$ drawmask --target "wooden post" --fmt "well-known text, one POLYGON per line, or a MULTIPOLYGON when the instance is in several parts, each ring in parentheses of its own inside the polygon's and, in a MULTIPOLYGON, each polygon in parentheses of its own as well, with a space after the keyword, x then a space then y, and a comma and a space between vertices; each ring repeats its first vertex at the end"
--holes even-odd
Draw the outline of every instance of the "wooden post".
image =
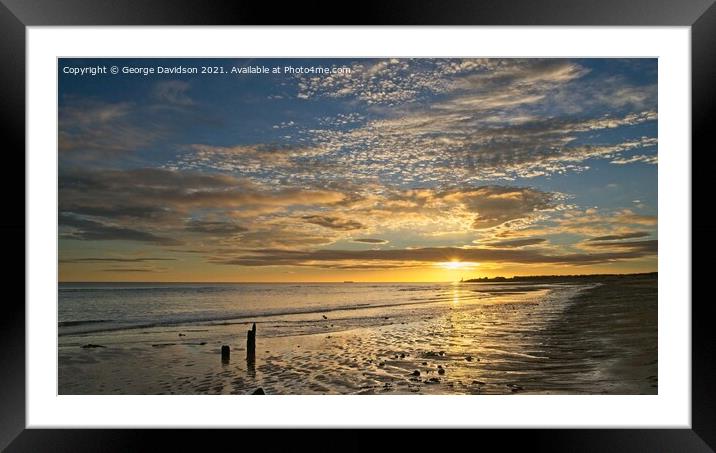
POLYGON ((229 362, 230 358, 230 347, 227 345, 222 345, 221 350, 221 356, 222 362, 229 362))
POLYGON ((256 344, 255 340, 256 332, 256 325, 257 324, 253 323, 252 329, 247 332, 247 361, 255 361, 255 350, 256 344))

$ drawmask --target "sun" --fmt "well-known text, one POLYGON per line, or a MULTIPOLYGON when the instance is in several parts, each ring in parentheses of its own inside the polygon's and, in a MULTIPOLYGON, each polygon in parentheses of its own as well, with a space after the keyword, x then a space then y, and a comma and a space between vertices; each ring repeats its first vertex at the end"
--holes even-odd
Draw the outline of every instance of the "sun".
POLYGON ((473 262, 465 262, 455 259, 450 261, 438 263, 439 266, 445 269, 454 270, 470 268, 474 267, 479 266, 479 263, 473 262))

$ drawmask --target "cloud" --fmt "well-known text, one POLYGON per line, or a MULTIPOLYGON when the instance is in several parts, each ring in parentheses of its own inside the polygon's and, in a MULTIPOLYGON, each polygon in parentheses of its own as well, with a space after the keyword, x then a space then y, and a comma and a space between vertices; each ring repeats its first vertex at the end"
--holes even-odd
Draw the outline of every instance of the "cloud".
POLYGON ((86 99, 82 100, 72 98, 69 103, 65 103, 64 106, 60 111, 60 121, 66 124, 71 124, 78 127, 93 126, 104 124, 109 124, 115 121, 129 117, 135 104, 128 102, 118 102, 112 103, 86 99))
POLYGON ((239 245, 245 250, 270 247, 283 249, 310 248, 329 245, 337 240, 342 231, 320 228, 320 232, 315 231, 315 226, 312 230, 305 224, 296 224, 280 219, 263 223, 259 223, 249 231, 240 234, 234 239, 227 239, 220 244, 220 248, 210 250, 209 254, 216 256, 223 256, 232 253, 232 249, 227 247, 239 245))
POLYGON ((301 145, 283 146, 261 144, 228 146, 197 145, 170 164, 173 168, 230 171, 249 177, 280 183, 322 185, 329 181, 369 182, 379 179, 398 186, 433 184, 445 186, 552 175, 586 170, 591 159, 608 159, 615 164, 642 162, 656 163, 656 158, 650 154, 657 145, 656 137, 645 135, 640 127, 657 121, 655 83, 636 84, 623 78, 593 74, 579 62, 561 59, 385 59, 355 61, 351 72, 318 77, 302 75, 298 82, 299 96, 306 99, 337 98, 372 105, 368 109, 321 118, 309 125, 292 120, 273 125, 284 143, 287 127, 291 137, 299 137, 301 145), (620 155, 645 150, 637 157, 625 158, 620 155), (614 134, 613 129, 622 129, 624 133, 614 134))
POLYGON ((326 245, 337 239, 334 233, 325 233, 325 226, 334 232, 347 231, 359 227, 359 222, 341 221, 342 214, 318 214, 354 200, 357 195, 328 189, 314 189, 288 186, 270 187, 224 174, 144 168, 125 170, 77 169, 62 169, 59 178, 59 205, 61 218, 66 227, 62 237, 86 240, 125 239, 161 245, 170 245, 180 243, 193 244, 192 248, 209 249, 218 246, 231 246, 239 239, 243 245, 253 247, 326 245), (315 231, 319 225, 323 226, 324 232, 315 231), (306 222, 300 215, 309 216, 306 222))
POLYGON ((484 246, 496 248, 519 248, 528 246, 541 244, 547 241, 543 238, 526 238, 524 239, 517 239, 480 243, 481 246, 484 246))
POLYGON ((613 242, 590 242, 585 244, 592 248, 597 248, 617 250, 625 250, 631 252, 642 252, 648 254, 656 254, 658 250, 658 240, 644 240, 642 241, 627 241, 619 242, 621 241, 613 242))
POLYGON ((61 233, 61 237, 67 239, 100 241, 107 240, 120 240, 144 242, 160 245, 179 245, 183 242, 172 238, 158 236, 152 233, 125 227, 110 225, 95 221, 62 214, 59 217, 59 225, 62 227, 69 227, 69 231, 65 231, 61 233))
POLYGON ((658 157, 655 155, 650 155, 640 154, 627 157, 622 157, 616 158, 610 161, 611 164, 623 165, 633 163, 641 162, 656 165, 658 162, 658 157))
POLYGON ((636 84, 617 74, 611 74, 599 78, 581 82, 580 90, 560 89, 555 93, 554 98, 563 105, 570 106, 567 110, 577 113, 587 109, 599 107, 615 110, 653 108, 657 103, 658 92, 655 74, 648 78, 655 81, 640 84, 636 84))
POLYGON ((105 164, 108 159, 130 158, 142 151, 146 151, 162 139, 167 139, 176 131, 185 128, 187 123, 206 121, 205 115, 201 117, 195 115, 195 109, 187 109, 195 104, 188 95, 189 85, 186 81, 167 80, 155 83, 148 95, 143 96, 136 101, 110 101, 89 97, 82 97, 67 95, 61 97, 58 104, 58 149, 63 158, 81 162, 100 161, 105 164))
MULTIPOLYGON (((587 70, 576 63, 555 59, 543 60, 501 59, 395 59, 365 60, 352 63, 350 72, 341 72, 319 77, 308 75, 299 77, 297 98, 308 99, 316 97, 355 98, 370 105, 393 105, 420 100, 427 95, 458 91, 499 92, 487 100, 502 99, 507 100, 508 91, 512 96, 511 105, 524 94, 545 89, 552 84, 565 83, 586 74, 587 70)), ((471 98, 471 103, 476 104, 485 98, 471 98)))
POLYGON ((174 80, 163 80, 155 84, 153 88, 152 95, 155 100, 163 104, 170 106, 178 106, 183 107, 193 105, 194 101, 189 97, 188 92, 190 88, 190 84, 186 81, 174 80))
MULTIPOLYGON (((613 138, 605 138, 604 144, 592 138, 592 145, 578 144, 580 135, 655 121, 655 113, 649 111, 617 117, 586 119, 560 119, 525 116, 515 118, 511 114, 491 115, 476 114, 472 108, 446 108, 439 111, 434 108, 393 118, 371 121, 360 127, 346 131, 325 129, 312 131, 319 147, 332 151, 323 156, 330 162, 331 175, 341 175, 341 169, 350 169, 355 177, 368 179, 376 175, 387 174, 403 183, 419 181, 433 181, 444 184, 456 184, 460 181, 481 181, 487 179, 506 179, 523 178, 583 170, 588 159, 613 159, 622 153, 657 146, 655 137, 630 138, 615 143, 613 138)), ((318 168, 324 168, 325 164, 319 161, 312 163, 318 168)))
POLYGON ((163 206, 156 206, 144 205, 141 201, 127 200, 122 200, 122 195, 117 193, 117 200, 102 200, 97 194, 84 197, 81 201, 70 197, 70 191, 63 193, 69 197, 60 201, 61 212, 71 212, 78 215, 94 217, 103 217, 109 219, 125 219, 129 220, 150 219, 160 220, 164 218, 169 218, 172 214, 168 208, 163 206))
POLYGON ((618 212, 615 217, 615 221, 626 224, 630 224, 652 226, 656 226, 658 222, 657 216, 653 215, 643 215, 634 213, 631 209, 625 209, 618 212))
POLYGON ((589 159, 618 159, 619 154, 656 147, 656 137, 642 136, 628 138, 618 141, 606 135, 600 144, 600 134, 610 129, 625 128, 656 121, 655 111, 643 111, 624 115, 593 118, 552 118, 529 114, 508 112, 484 114, 476 113, 473 108, 456 106, 440 108, 433 106, 390 117, 368 121, 347 129, 341 120, 324 128, 313 128, 304 132, 310 142, 305 148, 267 149, 256 147, 221 148, 201 146, 196 154, 184 154, 173 164, 178 168, 203 168, 239 172, 244 175, 279 181, 298 181, 302 183, 319 184, 329 181, 370 181, 380 178, 396 184, 410 184, 430 182, 446 185, 481 182, 486 179, 508 180, 584 170, 589 159), (597 134, 587 145, 579 139, 586 134, 597 134))
POLYGON ((65 237, 88 240, 115 237, 163 245, 181 242, 204 251, 207 256, 221 256, 217 249, 240 245, 245 248, 307 248, 327 245, 343 239, 350 240, 350 233, 357 231, 406 231, 400 234, 404 237, 433 236, 441 232, 466 231, 530 221, 541 213, 556 208, 560 196, 528 187, 484 186, 445 189, 421 188, 405 190, 388 190, 380 185, 354 187, 346 184, 339 190, 330 188, 314 189, 285 186, 274 188, 224 174, 160 169, 90 170, 66 169, 60 173, 60 213, 73 219, 76 228, 63 233, 65 237), (191 233, 203 234, 201 238, 193 237, 191 233))
POLYGON ((148 273, 163 272, 167 269, 145 268, 105 268, 99 270, 103 272, 124 273, 148 273))
POLYGON ((248 229, 232 222, 216 221, 190 220, 186 225, 186 230, 191 232, 213 234, 236 234, 248 231, 248 229))
POLYGON ((393 105, 413 101, 425 95, 444 92, 453 88, 454 83, 449 76, 467 73, 492 66, 496 60, 482 59, 474 59, 461 61, 440 59, 385 59, 381 60, 361 60, 350 65, 350 72, 341 72, 318 77, 307 75, 298 77, 298 89, 297 98, 302 99, 309 99, 317 97, 344 98, 355 98, 369 105, 393 105))
POLYGON ((642 231, 638 231, 636 232, 625 233, 621 234, 607 235, 595 237, 588 239, 589 242, 608 241, 613 241, 618 240, 639 238, 646 237, 650 235, 650 233, 642 231))
POLYGON ((359 222, 353 220, 321 215, 307 215, 302 217, 306 222, 337 230, 349 231, 364 228, 364 225, 359 222))
POLYGON ((554 207, 554 194, 543 192, 535 189, 520 187, 485 186, 477 188, 452 191, 442 195, 442 199, 449 201, 455 200, 461 203, 470 212, 476 214, 472 225, 473 229, 484 229, 497 226, 509 221, 524 218, 537 211, 554 207))
POLYGON ((330 205, 346 200, 346 195, 338 191, 317 189, 306 189, 295 187, 267 188, 250 181, 225 174, 207 173, 186 171, 182 172, 155 168, 142 168, 127 170, 67 170, 60 173, 60 211, 80 213, 84 212, 111 217, 117 217, 129 214, 133 217, 152 217, 167 216, 171 213, 185 213, 193 209, 231 209, 237 215, 243 213, 267 212, 292 206, 330 205))
POLYGON ((61 153, 83 151, 83 153, 72 153, 73 158, 92 159, 102 159, 112 155, 136 151, 151 144, 163 135, 163 131, 153 123, 140 123, 137 118, 137 105, 127 102, 103 102, 92 100, 71 98, 62 102, 59 107, 58 124, 58 148, 61 153))
POLYGON ((63 259, 58 262, 63 263, 82 263, 89 264, 106 262, 117 263, 140 263, 151 262, 172 261, 176 261, 176 258, 156 257, 125 258, 87 257, 89 258, 85 258, 63 259))
POLYGON ((658 222, 657 216, 637 214, 629 209, 625 209, 614 211, 602 211, 591 208, 584 210, 569 210, 562 212, 559 218, 554 219, 554 225, 549 232, 552 234, 561 232, 565 233, 580 234, 592 237, 622 234, 630 234, 636 231, 642 231, 646 227, 655 227, 658 222))
POLYGON ((236 173, 246 176, 254 176, 258 179, 265 180, 269 177, 276 179, 293 177, 294 172, 302 173, 310 171, 309 165, 326 154, 326 150, 316 147, 286 146, 280 146, 264 144, 227 146, 216 146, 204 144, 193 144, 185 147, 185 151, 181 153, 176 161, 169 164, 167 168, 174 170, 199 170, 208 168, 219 171, 236 173))
POLYGON ((539 250, 439 247, 432 247, 405 249, 371 250, 333 250, 297 251, 269 249, 252 251, 249 255, 213 261, 219 264, 250 266, 306 266, 331 267, 336 264, 345 267, 372 265, 394 266, 399 267, 412 263, 429 264, 455 260, 469 262, 491 262, 525 264, 592 265, 639 258, 654 255, 657 250, 657 241, 644 241, 637 243, 625 245, 621 251, 612 251, 601 253, 547 254, 539 250))
POLYGON ((237 254, 241 256, 250 251, 270 249, 308 251, 343 241, 371 244, 388 243, 380 236, 389 235, 419 244, 431 243, 443 245, 452 237, 460 244, 470 243, 474 238, 469 236, 472 231, 484 238, 479 244, 490 249, 517 249, 542 243, 544 234, 572 233, 593 236, 634 232, 630 225, 656 224, 656 218, 625 210, 605 214, 594 211, 575 211, 564 205, 564 195, 522 186, 493 185, 399 189, 376 184, 344 185, 338 189, 328 183, 323 189, 284 185, 277 188, 227 174, 142 168, 129 170, 65 169, 60 172, 60 209, 62 237, 83 240, 128 240, 162 246, 181 243, 212 261, 222 262, 237 254), (531 237, 507 237, 510 231, 522 231, 531 237), (364 236, 353 239, 360 230, 364 236))
POLYGON ((504 240, 528 240, 549 236, 555 238, 549 246, 552 251, 565 250, 583 250, 595 243, 645 238, 656 234, 657 216, 636 214, 629 209, 613 210, 592 208, 584 209, 579 209, 573 206, 564 206, 564 209, 558 209, 539 216, 535 222, 517 224, 507 223, 508 228, 499 227, 491 229, 482 234, 481 239, 473 241, 481 246, 490 246, 492 242, 498 242, 504 240))
POLYGON ((392 190, 380 187, 376 187, 374 192, 366 191, 349 203, 337 205, 333 212, 345 217, 358 218, 364 227, 372 231, 400 231, 411 234, 427 234, 432 236, 459 231, 464 233, 474 229, 482 230, 510 223, 527 222, 538 217, 544 212, 558 208, 561 198, 561 194, 550 193, 527 187, 492 186, 460 187, 442 189, 434 188, 418 188, 403 190, 392 190))

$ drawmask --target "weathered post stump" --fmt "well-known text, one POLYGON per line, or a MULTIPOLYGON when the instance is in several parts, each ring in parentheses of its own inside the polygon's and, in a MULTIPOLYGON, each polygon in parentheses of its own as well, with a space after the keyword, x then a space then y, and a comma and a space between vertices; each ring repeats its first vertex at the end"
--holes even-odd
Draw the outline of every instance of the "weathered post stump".
POLYGON ((222 345, 221 350, 221 358, 222 362, 229 362, 230 358, 230 347, 227 345, 222 345))
POLYGON ((246 347, 247 354, 247 361, 253 362, 255 359, 255 351, 256 343, 255 339, 256 333, 256 325, 257 324, 253 323, 252 329, 247 332, 247 349, 246 347))

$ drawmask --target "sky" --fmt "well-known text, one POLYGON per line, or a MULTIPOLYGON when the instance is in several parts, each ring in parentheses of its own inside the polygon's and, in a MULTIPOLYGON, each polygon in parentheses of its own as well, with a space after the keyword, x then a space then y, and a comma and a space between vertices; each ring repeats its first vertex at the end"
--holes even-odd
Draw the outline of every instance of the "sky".
POLYGON ((59 281, 314 282, 349 281, 455 281, 463 278, 526 275, 651 272, 657 269, 657 59, 397 59, 60 59, 58 109, 59 281), (76 75, 64 68, 119 67, 119 74, 76 75), (157 68, 214 68, 211 74, 157 72, 157 68), (154 67, 154 74, 124 73, 124 67, 154 67), (246 73, 248 68, 268 68, 268 73, 246 73))

